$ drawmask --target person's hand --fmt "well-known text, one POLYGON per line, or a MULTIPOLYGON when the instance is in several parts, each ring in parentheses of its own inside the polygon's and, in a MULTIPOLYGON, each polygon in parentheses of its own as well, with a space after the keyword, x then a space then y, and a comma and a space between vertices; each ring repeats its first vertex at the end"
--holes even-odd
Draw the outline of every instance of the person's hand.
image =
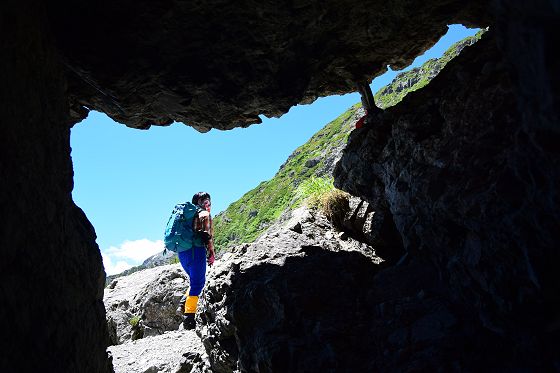
POLYGON ((199 233, 202 240, 207 245, 211 238, 211 236, 208 232, 204 231, 200 231, 199 233))
POLYGON ((215 258, 215 254, 213 250, 210 250, 207 258, 207 262, 209 266, 212 266, 214 264, 215 258))

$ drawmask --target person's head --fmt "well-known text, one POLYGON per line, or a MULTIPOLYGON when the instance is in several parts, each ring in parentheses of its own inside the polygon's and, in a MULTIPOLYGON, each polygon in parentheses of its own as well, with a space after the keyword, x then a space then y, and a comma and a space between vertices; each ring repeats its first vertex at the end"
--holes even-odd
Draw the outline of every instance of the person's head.
POLYGON ((192 199, 192 203, 208 211, 210 211, 211 202, 211 198, 209 193, 205 192, 199 192, 194 195, 192 199))

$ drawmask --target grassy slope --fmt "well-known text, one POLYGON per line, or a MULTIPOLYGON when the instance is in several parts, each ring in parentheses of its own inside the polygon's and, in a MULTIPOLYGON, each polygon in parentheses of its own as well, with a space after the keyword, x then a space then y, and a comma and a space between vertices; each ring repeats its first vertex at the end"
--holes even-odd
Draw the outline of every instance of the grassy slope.
POLYGON ((296 205, 300 203, 296 194, 297 186, 304 180, 321 172, 324 166, 325 158, 332 150, 345 144, 352 128, 359 105, 355 105, 315 134, 308 142, 296 149, 272 179, 261 183, 227 208, 224 212, 215 217, 215 244, 218 250, 237 243, 246 242, 251 242, 255 239, 290 206, 296 205), (306 166, 306 162, 313 159, 318 159, 318 163, 310 167, 306 166))

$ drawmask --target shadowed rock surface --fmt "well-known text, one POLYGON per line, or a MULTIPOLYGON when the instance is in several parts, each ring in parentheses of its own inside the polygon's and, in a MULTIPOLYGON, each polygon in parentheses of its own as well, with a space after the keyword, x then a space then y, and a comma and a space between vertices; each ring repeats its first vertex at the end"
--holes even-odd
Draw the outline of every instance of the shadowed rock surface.
MULTIPOLYGON (((406 249, 408 261, 426 260, 431 262, 439 278, 436 284, 443 290, 442 297, 453 307, 470 315, 469 326, 476 334, 450 342, 459 349, 472 350, 475 345, 482 346, 478 362, 482 367, 496 359, 496 369, 533 369, 558 368, 560 283, 554 274, 559 258, 558 250, 560 218, 557 208, 559 175, 558 153, 550 153, 550 140, 559 138, 551 126, 554 113, 545 105, 529 106, 514 94, 521 80, 512 72, 510 63, 501 57, 496 45, 495 32, 490 31, 480 42, 466 50, 423 90, 408 95, 402 103, 376 116, 374 126, 353 132, 335 175, 338 186, 369 201, 388 206, 406 249)), ((415 343, 405 343, 406 347, 416 349, 415 343)), ((396 267, 395 273, 405 274, 396 267)))
MULTIPOLYGON (((379 261, 374 248, 339 234, 326 219, 303 208, 294 211, 292 218, 274 225, 253 244, 242 246, 224 256, 210 274, 200 305, 197 332, 203 340, 213 372, 254 371, 443 371, 455 370, 475 371, 480 368, 501 369, 507 355, 496 349, 501 340, 475 321, 475 316, 466 309, 452 302, 434 264, 424 258, 407 256, 396 265, 379 261)), ((374 235, 384 240, 382 232, 374 231, 374 235)), ((515 360, 509 367, 518 366, 515 360)), ((352 221, 344 221, 348 227, 352 221)))
MULTIPOLYGON (((102 301, 104 274, 93 228, 72 200, 72 168, 69 143, 70 126, 86 116, 88 108, 102 111, 136 129, 181 120, 204 132, 212 127, 226 129, 258 122, 257 115, 278 116, 295 104, 309 102, 322 95, 352 91, 355 81, 367 80, 383 71, 388 63, 398 69, 433 44, 451 22, 490 27, 489 35, 445 69, 434 81, 376 119, 378 126, 357 132, 337 177, 339 185, 375 205, 390 209, 408 255, 398 265, 377 274, 375 282, 385 284, 373 301, 386 299, 376 315, 382 324, 374 328, 372 358, 355 364, 382 364, 378 369, 435 368, 454 370, 453 360, 466 370, 559 370, 559 283, 554 275, 558 256, 558 204, 560 75, 558 54, 560 10, 555 2, 493 1, 485 2, 434 1, 416 2, 323 2, 313 1, 256 3, 192 2, 101 2, 79 3, 62 1, 6 0, 1 4, 0 115, 0 171, 4 193, 0 194, 1 232, 0 290, 3 331, 12 338, 0 359, 0 371, 111 372, 105 349, 109 342, 102 301), (358 162, 355 155, 362 152, 368 161, 358 162), (401 266, 415 266, 409 272, 401 266)), ((279 285, 282 270, 275 267, 272 284, 279 285)), ((311 271, 303 258, 296 265, 311 271)), ((251 368, 255 359, 249 354, 246 361, 251 368)), ((273 356, 264 349, 259 356, 273 356)))
POLYGON ((151 125, 168 125, 175 121, 187 123, 200 131, 207 131, 212 128, 228 129, 260 122, 259 115, 270 117, 283 115, 295 104, 312 102, 319 97, 356 91, 356 82, 365 82, 385 72, 387 64, 398 70, 410 65, 413 59, 434 44, 447 30, 447 24, 457 23, 484 26, 488 23, 477 2, 468 2, 443 0, 414 3, 403 1, 392 4, 378 0, 354 1, 243 1, 239 2, 209 1, 199 2, 101 1, 94 3, 71 3, 63 9, 53 6, 49 9, 58 47, 64 59, 69 83, 69 94, 76 119, 82 119, 87 113, 84 107, 105 112, 115 120, 136 128, 147 128, 151 125))
POLYGON ((53 46, 43 6, 37 2, 8 0, 0 5, 0 50, 2 54, 0 61, 0 181, 2 188, 0 195, 0 247, 2 260, 0 260, 0 318, 5 339, 0 359, 0 372, 111 372, 112 368, 105 350, 109 342, 103 304, 104 271, 94 229, 82 211, 72 202, 73 174, 70 152, 69 108, 63 68, 53 46))
POLYGON ((197 313, 197 332, 201 337, 214 372, 249 371, 361 371, 375 366, 367 359, 355 359, 362 354, 366 356, 371 345, 367 335, 362 332, 374 326, 371 316, 373 306, 369 299, 373 277, 380 267, 381 259, 375 255, 374 248, 348 237, 343 238, 322 215, 310 212, 304 207, 294 211, 289 220, 275 224, 253 244, 238 247, 234 252, 225 254, 210 273, 197 313))

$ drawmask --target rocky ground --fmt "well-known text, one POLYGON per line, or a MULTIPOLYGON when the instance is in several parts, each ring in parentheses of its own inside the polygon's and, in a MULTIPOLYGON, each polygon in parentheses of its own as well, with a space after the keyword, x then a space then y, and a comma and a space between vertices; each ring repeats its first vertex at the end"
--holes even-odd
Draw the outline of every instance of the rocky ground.
MULTIPOLYGON (((348 234, 334 229, 331 223, 321 215, 304 207, 288 213, 254 243, 239 246, 233 251, 222 256, 208 272, 208 280, 199 305, 196 331, 185 331, 174 313, 181 294, 189 285, 179 264, 148 269, 114 280, 105 291, 105 301, 108 323, 114 345, 109 348, 116 373, 147 372, 229 372, 249 369, 243 359, 241 346, 255 347, 263 337, 256 336, 252 341, 235 340, 236 335, 244 339, 248 329, 265 334, 275 328, 285 328, 289 334, 294 329, 309 325, 286 325, 284 316, 294 311, 300 314, 296 318, 306 322, 313 319, 319 324, 307 339, 323 338, 322 329, 336 310, 329 303, 338 283, 361 281, 360 275, 347 270, 342 274, 335 272, 346 266, 361 266, 363 270, 357 273, 375 273, 374 269, 382 262, 371 246, 355 240, 348 234), (308 301, 280 299, 287 295, 275 286, 267 288, 267 283, 292 282, 293 294, 297 297, 309 297, 308 301), (135 315, 140 318, 134 327, 130 321, 135 315), (308 276, 315 276, 315 280, 306 282, 308 276), (292 303, 291 310, 285 309, 288 303, 292 303), (322 265, 330 263, 328 268, 322 265), (323 308, 314 311, 314 307, 323 308)), ((343 302, 357 299, 355 294, 350 296, 340 295, 343 302)), ((348 328, 343 322, 339 328, 348 328)), ((282 337, 277 342, 282 343, 282 337)))
POLYGON ((135 372, 150 373, 163 372, 169 373, 182 372, 204 372, 209 371, 209 365, 205 350, 199 338, 194 331, 179 330, 166 332, 162 335, 144 338, 122 344, 109 347, 109 351, 112 357, 114 369, 116 373, 135 372))

